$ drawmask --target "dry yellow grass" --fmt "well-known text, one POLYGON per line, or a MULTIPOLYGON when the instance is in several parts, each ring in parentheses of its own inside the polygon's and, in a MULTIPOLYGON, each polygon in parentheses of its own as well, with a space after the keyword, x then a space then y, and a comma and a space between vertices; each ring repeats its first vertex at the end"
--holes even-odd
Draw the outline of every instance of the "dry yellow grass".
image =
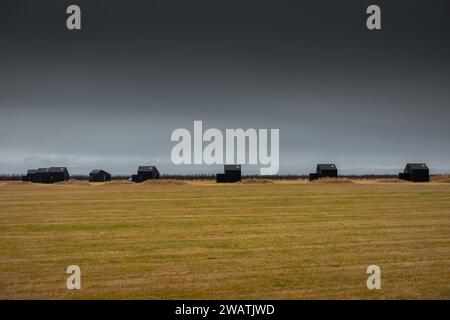
POLYGON ((139 185, 183 185, 187 184, 187 182, 182 180, 164 179, 161 179, 157 180, 149 180, 145 181, 139 185))
POLYGON ((241 182, 241 183, 246 184, 267 184, 274 183, 274 181, 273 180, 265 179, 243 179, 241 182))
POLYGON ((311 183, 320 184, 343 184, 354 183, 354 181, 350 179, 346 178, 319 178, 319 179, 311 181, 311 183))
POLYGON ((435 176, 431 176, 431 178, 430 178, 432 182, 443 183, 450 183, 450 175, 439 175, 435 176))
POLYGON ((405 180, 401 180, 397 178, 385 178, 383 179, 378 179, 374 180, 375 182, 382 183, 414 183, 405 180))
POLYGON ((357 298, 450 299, 450 183, 408 184, 364 181, 346 184, 310 184, 303 180, 265 184, 217 184, 208 181, 189 182, 185 185, 152 185, 148 187, 127 183, 33 185, 25 183, 0 182, 0 299, 107 299, 149 298, 267 299, 353 299, 357 298), (366 267, 375 263, 382 268, 382 290, 370 292, 366 287, 366 267), (82 289, 77 291, 66 290, 66 267, 71 264, 80 265, 82 272, 82 289))

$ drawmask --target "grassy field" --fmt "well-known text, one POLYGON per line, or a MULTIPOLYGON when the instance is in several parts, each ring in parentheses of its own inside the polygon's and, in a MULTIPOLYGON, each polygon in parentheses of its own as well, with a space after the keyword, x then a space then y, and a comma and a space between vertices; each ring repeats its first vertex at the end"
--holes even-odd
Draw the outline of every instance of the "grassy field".
POLYGON ((185 299, 310 299, 314 298, 333 299, 450 299, 450 183, 415 184, 365 181, 352 183, 310 183, 298 181, 255 184, 218 185, 212 182, 189 182, 185 184, 131 184, 124 182, 93 184, 83 182, 49 185, 35 185, 18 182, 0 182, 0 299, 132 299, 185 299), (382 290, 366 289, 366 267, 371 264, 380 265, 382 272, 382 290), (82 290, 66 289, 66 267, 72 264, 80 265, 82 274, 82 290))

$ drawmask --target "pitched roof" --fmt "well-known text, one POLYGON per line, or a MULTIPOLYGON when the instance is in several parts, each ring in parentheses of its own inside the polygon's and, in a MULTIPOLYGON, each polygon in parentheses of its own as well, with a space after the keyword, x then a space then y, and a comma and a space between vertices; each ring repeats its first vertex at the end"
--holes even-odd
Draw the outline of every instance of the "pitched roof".
POLYGON ((323 170, 333 170, 337 169, 336 165, 334 164, 317 164, 317 168, 323 170))
POLYGON ((138 168, 138 172, 147 171, 152 171, 156 170, 156 167, 152 166, 139 166, 138 168))
POLYGON ((241 165, 225 165, 224 168, 225 171, 240 171, 241 169, 241 165))
POLYGON ((94 169, 96 170, 93 170, 89 173, 92 174, 96 174, 103 173, 107 174, 109 173, 102 169, 94 169))
POLYGON ((424 163, 409 163, 405 166, 408 167, 414 170, 423 169, 421 170, 425 169, 428 169, 427 165, 424 163))
POLYGON ((50 167, 49 169, 48 167, 48 172, 53 172, 51 173, 60 172, 64 172, 68 170, 64 167, 50 167))

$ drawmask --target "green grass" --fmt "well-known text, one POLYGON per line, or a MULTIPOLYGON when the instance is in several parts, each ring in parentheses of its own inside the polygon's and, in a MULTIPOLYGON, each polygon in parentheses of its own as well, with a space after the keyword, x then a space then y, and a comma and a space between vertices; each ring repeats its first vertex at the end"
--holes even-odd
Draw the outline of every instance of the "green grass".
POLYGON ((98 184, 76 183, 49 185, 36 185, 8 182, 0 184, 0 298, 5 299, 162 299, 315 299, 450 299, 450 184, 442 183, 417 184, 364 182, 333 184, 310 184, 300 181, 265 184, 220 185, 210 182, 196 182, 183 185, 137 185, 125 183, 98 184), (66 290, 66 267, 72 264, 80 265, 82 273, 82 290, 66 290), (371 264, 380 265, 382 272, 382 290, 366 289, 366 267, 371 264))

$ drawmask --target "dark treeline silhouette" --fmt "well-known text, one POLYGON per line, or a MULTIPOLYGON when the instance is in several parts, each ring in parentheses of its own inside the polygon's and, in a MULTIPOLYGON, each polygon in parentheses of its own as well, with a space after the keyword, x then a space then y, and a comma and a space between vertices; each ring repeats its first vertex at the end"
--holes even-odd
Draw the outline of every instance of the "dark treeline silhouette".
POLYGON ((11 175, 6 174, 4 175, 0 175, 0 181, 21 181, 22 179, 22 175, 16 174, 9 174, 11 175))
MULTIPOLYGON (((89 176, 87 175, 80 175, 74 174, 76 175, 71 175, 71 179, 84 181, 85 180, 89 180, 89 176)), ((113 178, 111 179, 116 180, 128 180, 132 177, 129 175, 116 175, 111 177, 113 178)))
MULTIPOLYGON (((193 174, 189 175, 175 174, 161 174, 160 179, 181 180, 215 180, 216 176, 213 174, 193 174)), ((242 179, 256 179, 279 180, 286 180, 307 179, 310 177, 307 175, 303 175, 287 174, 285 175, 272 175, 268 176, 260 175, 242 175, 242 179)), ((358 180, 359 179, 377 179, 394 178, 398 178, 398 175, 388 174, 383 175, 381 174, 367 174, 365 175, 340 175, 339 178, 346 178, 358 180)), ((17 174, 13 174, 7 175, 0 175, 0 181, 22 181, 22 175, 17 174)), ((71 179, 78 180, 89 180, 89 175, 71 175, 71 179)), ((114 180, 129 180, 131 176, 129 175, 115 175, 111 178, 114 180)))

